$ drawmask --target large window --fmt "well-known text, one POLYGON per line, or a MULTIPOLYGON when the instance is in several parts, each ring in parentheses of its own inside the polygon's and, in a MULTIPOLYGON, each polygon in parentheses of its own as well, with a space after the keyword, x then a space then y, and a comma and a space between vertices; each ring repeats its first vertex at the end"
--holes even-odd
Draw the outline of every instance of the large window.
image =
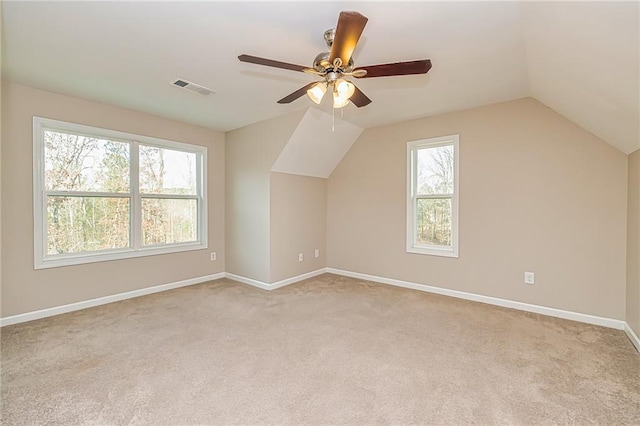
POLYGON ((33 117, 34 156, 34 256, 36 269, 206 248, 207 244, 206 201, 206 147, 197 146, 41 118, 33 117))
POLYGON ((458 135, 448 136, 409 142, 407 146, 407 252, 452 257, 458 257, 458 135))

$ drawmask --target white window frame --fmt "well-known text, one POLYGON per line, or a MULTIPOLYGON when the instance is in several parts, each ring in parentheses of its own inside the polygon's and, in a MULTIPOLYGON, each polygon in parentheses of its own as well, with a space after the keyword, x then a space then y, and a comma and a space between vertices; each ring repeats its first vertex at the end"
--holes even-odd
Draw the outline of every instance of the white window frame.
POLYGON ((445 136, 407 142, 407 192, 406 251, 410 253, 439 256, 458 258, 459 240, 459 228, 458 224, 459 208, 459 134, 445 136), (440 195, 433 195, 422 197, 418 197, 416 193, 417 185, 417 151, 421 149, 453 145, 454 151, 454 194, 440 196, 444 198, 451 198, 452 206, 452 247, 425 246, 417 243, 417 211, 416 207, 418 198, 437 198, 440 195))
MULTIPOLYGON (((207 213, 207 147, 195 145, 89 126, 34 116, 33 121, 33 198, 34 220, 34 269, 41 269, 123 259, 204 249, 208 248, 207 213), (116 195, 130 200, 129 248, 56 255, 47 255, 47 229, 46 196, 51 195, 65 195, 68 191, 46 191, 44 180, 45 155, 44 130, 58 131, 130 143, 130 192, 116 195), (196 154, 196 196, 191 196, 160 194, 139 194, 139 178, 138 149, 140 145, 151 146, 183 151, 196 154), (198 204, 198 231, 197 240, 192 242, 146 246, 142 245, 141 214, 142 198, 196 199, 198 204)), ((116 196, 109 193, 72 191, 67 193, 77 196, 116 196)))

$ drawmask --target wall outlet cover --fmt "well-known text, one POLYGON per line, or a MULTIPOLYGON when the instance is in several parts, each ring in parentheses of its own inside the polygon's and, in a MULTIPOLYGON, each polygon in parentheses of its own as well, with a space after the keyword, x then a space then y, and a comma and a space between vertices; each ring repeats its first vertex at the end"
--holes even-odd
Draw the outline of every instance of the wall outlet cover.
POLYGON ((534 284, 535 282, 535 274, 532 272, 525 272, 524 276, 524 280, 525 284, 534 284))

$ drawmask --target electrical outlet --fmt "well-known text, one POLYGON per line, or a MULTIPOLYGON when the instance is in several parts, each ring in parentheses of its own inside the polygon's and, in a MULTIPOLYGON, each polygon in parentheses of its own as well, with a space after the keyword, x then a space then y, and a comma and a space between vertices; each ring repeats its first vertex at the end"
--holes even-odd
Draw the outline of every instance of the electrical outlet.
POLYGON ((217 259, 217 257, 216 252, 211 252, 210 255, 210 260, 212 261, 216 261, 217 259))
POLYGON ((303 262, 304 258, 304 257, 303 253, 299 253, 299 254, 298 258, 299 262, 303 262))
POLYGON ((535 274, 532 272, 525 272, 524 276, 524 280, 525 284, 529 284, 533 285, 535 282, 535 274))
POLYGON ((319 258, 320 257, 320 253, 319 249, 315 249, 315 258, 319 258))

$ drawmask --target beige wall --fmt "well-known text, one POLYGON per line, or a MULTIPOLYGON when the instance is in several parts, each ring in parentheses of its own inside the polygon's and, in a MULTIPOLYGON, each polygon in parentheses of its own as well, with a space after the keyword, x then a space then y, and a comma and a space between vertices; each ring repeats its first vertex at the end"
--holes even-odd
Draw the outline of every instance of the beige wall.
POLYGON ((625 287, 627 191, 627 156, 531 98, 500 104, 366 130, 330 177, 327 191, 328 267, 353 271, 622 320, 625 316, 625 287), (414 140, 456 133, 460 134, 460 255, 457 259, 405 253, 406 189, 406 142, 414 140), (535 271, 537 282, 532 286, 523 284, 524 271, 535 271))
MULTIPOLYGON (((0 316, 1 318, 2 295, 1 289, 2 287, 2 240, 1 236, 2 222, 2 175, 1 171, 2 157, 2 102, 0 101, 0 316)), ((2 58, 4 50, 5 45, 2 24, 2 0, 0 0, 0 100, 2 99, 2 87, 3 83, 2 76, 2 58)))
POLYGON ((144 114, 3 82, 2 94, 1 209, 1 277, 0 308, 2 317, 225 271, 266 282, 275 282, 327 266, 624 320, 640 332, 640 150, 628 157, 534 100, 526 99, 366 130, 328 180, 270 172, 271 167, 304 114, 304 110, 227 133, 218 132, 144 114), (40 270, 33 270, 32 163, 32 115, 209 146, 209 250, 40 270), (449 259, 405 253, 405 158, 407 141, 456 133, 460 133, 460 259, 449 259), (521 279, 525 270, 536 272, 536 285, 525 286, 521 279), (218 262, 209 262, 209 251, 218 251, 218 262), (304 252, 305 262, 298 262, 297 253, 304 252), (321 258, 313 258, 314 249, 320 248, 321 258))
POLYGON ((627 237, 627 279, 626 320, 630 327, 635 331, 636 335, 640 336, 640 149, 631 154, 628 159, 628 205, 627 226, 628 230, 627 237))
POLYGON ((270 188, 270 236, 270 244, 271 264, 270 282, 275 282, 317 270, 326 267, 326 179, 280 173, 271 173, 270 188), (315 249, 320 249, 320 258, 314 258, 315 249), (302 262, 298 261, 298 253, 303 253, 304 257, 302 262))
POLYGON ((270 282, 270 200, 270 169, 303 116, 305 111, 301 110, 284 116, 250 125, 227 133, 226 138, 226 251, 227 257, 226 272, 265 282, 270 282))
POLYGON ((5 249, 2 253, 2 302, 0 315, 4 317, 142 288, 225 271, 224 222, 224 134, 219 132, 140 113, 4 82, 2 93, 2 219, 1 239, 5 249), (32 119, 33 115, 200 145, 208 146, 209 249, 187 252, 40 270, 34 270, 33 250, 32 181, 32 119), (209 251, 216 251, 219 259, 212 263, 209 258, 209 251))

